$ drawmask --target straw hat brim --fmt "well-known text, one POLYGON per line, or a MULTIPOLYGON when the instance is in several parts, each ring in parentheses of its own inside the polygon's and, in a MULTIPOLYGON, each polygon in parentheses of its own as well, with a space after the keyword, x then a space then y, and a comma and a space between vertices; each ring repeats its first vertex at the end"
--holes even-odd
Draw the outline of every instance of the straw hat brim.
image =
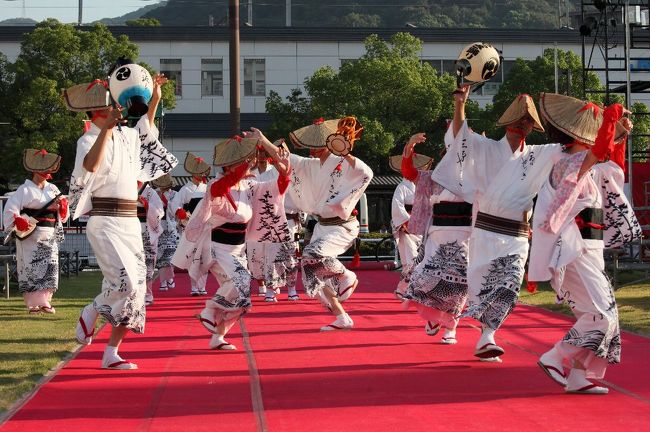
POLYGON ((184 169, 189 173, 193 175, 209 175, 211 170, 210 165, 190 152, 188 152, 185 159, 184 164, 184 169))
POLYGON ((155 187, 160 188, 170 188, 174 185, 173 184, 172 178, 170 174, 166 174, 162 176, 157 178, 150 183, 155 187))
POLYGON ((73 86, 62 91, 64 103, 69 110, 77 112, 95 111, 105 109, 110 106, 110 96, 108 91, 103 85, 99 84, 86 83, 73 86))
POLYGON ((252 157, 256 151, 257 145, 257 139, 248 138, 244 138, 239 141, 235 139, 229 138, 218 143, 214 149, 214 153, 213 164, 218 167, 228 166, 238 164, 252 157))
POLYGON ((54 153, 48 153, 42 154, 40 149, 26 149, 23 153, 23 165, 26 170, 33 172, 54 173, 59 170, 62 157, 54 153))
MULTIPOLYGON (((543 117, 546 121, 565 134, 573 138, 582 143, 589 145, 594 145, 599 129, 603 122, 602 107, 591 102, 587 102, 568 96, 552 93, 540 93, 540 110, 543 117)), ((626 135, 627 131, 620 122, 616 125, 615 141, 618 141, 626 135)))
POLYGON ((336 132, 337 130, 339 119, 325 121, 319 124, 312 124, 301 128, 289 134, 290 139, 295 146, 301 148, 321 148, 326 147, 326 142, 328 137, 336 132))
POLYGON ((543 126, 533 100, 529 95, 519 95, 510 105, 498 120, 497 123, 498 126, 506 126, 516 122, 522 118, 527 114, 532 118, 534 122, 533 129, 540 132, 544 132, 543 126))
MULTIPOLYGON (((416 169, 421 170, 425 169, 433 160, 431 157, 424 155, 416 153, 413 156, 413 162, 416 169)), ((399 173, 401 173, 401 166, 403 158, 403 155, 399 155, 389 156, 389 164, 390 168, 399 173)))

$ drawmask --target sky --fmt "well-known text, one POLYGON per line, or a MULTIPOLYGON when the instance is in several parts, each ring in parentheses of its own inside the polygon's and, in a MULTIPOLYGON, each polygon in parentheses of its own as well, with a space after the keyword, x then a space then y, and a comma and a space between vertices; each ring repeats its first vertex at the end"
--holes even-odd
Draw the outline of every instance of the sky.
MULTIPOLYGON (((66 23, 76 23, 78 18, 78 12, 79 0, 0 0, 0 21, 10 18, 18 18, 25 17, 40 21, 46 18, 54 18, 66 23)), ((110 18, 120 16, 151 4, 158 3, 162 0, 83 0, 83 23, 89 23, 104 18, 110 18)))

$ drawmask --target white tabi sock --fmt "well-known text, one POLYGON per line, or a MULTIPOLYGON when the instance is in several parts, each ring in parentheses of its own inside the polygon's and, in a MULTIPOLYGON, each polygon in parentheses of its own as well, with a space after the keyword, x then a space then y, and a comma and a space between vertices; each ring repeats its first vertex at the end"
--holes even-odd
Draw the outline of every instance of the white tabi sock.
POLYGON ((481 336, 477 344, 477 348, 480 348, 487 344, 496 344, 494 336, 496 330, 487 327, 483 327, 481 336))
POLYGON ((104 353, 104 357, 105 359, 109 359, 120 358, 118 354, 118 347, 108 346, 107 345, 104 353))
POLYGON ((572 389, 578 389, 586 386, 592 384, 586 377, 586 371, 582 369, 572 368, 568 376, 567 381, 567 388, 572 389))
POLYGON ((291 287, 289 288, 288 289, 288 296, 293 296, 297 295, 297 291, 295 287, 291 287))

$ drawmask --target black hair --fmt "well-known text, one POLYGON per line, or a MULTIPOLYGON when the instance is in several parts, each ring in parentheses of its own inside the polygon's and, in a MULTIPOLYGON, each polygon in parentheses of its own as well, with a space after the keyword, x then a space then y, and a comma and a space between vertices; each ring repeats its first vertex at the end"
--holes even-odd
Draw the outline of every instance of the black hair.
POLYGON ((569 144, 575 141, 575 138, 572 137, 560 130, 549 122, 545 121, 544 123, 545 129, 550 141, 549 142, 555 143, 559 143, 564 145, 569 144))

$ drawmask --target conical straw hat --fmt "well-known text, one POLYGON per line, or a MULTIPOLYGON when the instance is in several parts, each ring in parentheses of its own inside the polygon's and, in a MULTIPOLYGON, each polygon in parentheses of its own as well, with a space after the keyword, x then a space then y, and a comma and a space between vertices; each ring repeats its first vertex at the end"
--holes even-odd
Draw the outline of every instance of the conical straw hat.
POLYGON ((184 163, 184 167, 187 172, 193 175, 205 176, 210 174, 211 168, 209 164, 205 162, 203 158, 196 156, 190 152, 188 152, 184 163))
MULTIPOLYGON (((433 158, 422 154, 414 153, 413 158, 413 162, 416 169, 421 170, 426 169, 429 164, 433 161, 433 158)), ((399 155, 389 156, 389 164, 390 168, 397 172, 401 173, 401 166, 403 158, 403 155, 399 155)))
POLYGON ((541 122, 533 100, 531 96, 527 94, 520 94, 515 99, 501 116, 497 122, 497 126, 506 126, 519 120, 527 114, 532 118, 534 122, 533 129, 540 132, 545 132, 541 122))
POLYGON ((32 172, 53 173, 58 171, 60 167, 61 157, 57 154, 53 153, 49 153, 44 149, 35 149, 31 148, 29 149, 25 149, 23 153, 23 164, 25 169, 32 172))
MULTIPOLYGON (((569 136, 584 144, 590 145, 594 145, 598 131, 603 122, 602 107, 592 102, 587 102, 568 96, 552 93, 540 93, 540 110, 543 118, 559 130, 569 136)), ((627 132, 621 123, 617 124, 615 139, 617 141, 624 136, 627 132)))
POLYGON ((338 119, 330 120, 323 120, 322 118, 317 120, 312 124, 301 128, 289 134, 290 139, 296 147, 318 148, 322 148, 326 146, 326 141, 329 136, 337 132, 338 119))
POLYGON ((106 83, 100 80, 96 80, 90 83, 76 85, 62 91, 62 95, 66 106, 69 110, 77 112, 95 111, 105 109, 110 106, 110 95, 105 85, 106 83))
POLYGON ((160 188, 170 188, 174 185, 173 184, 172 178, 170 174, 166 174, 162 176, 157 178, 150 183, 155 187, 160 188))
POLYGON ((235 137, 233 138, 228 138, 220 142, 215 146, 213 164, 218 167, 228 166, 238 164, 253 156, 255 153, 258 139, 235 137))

